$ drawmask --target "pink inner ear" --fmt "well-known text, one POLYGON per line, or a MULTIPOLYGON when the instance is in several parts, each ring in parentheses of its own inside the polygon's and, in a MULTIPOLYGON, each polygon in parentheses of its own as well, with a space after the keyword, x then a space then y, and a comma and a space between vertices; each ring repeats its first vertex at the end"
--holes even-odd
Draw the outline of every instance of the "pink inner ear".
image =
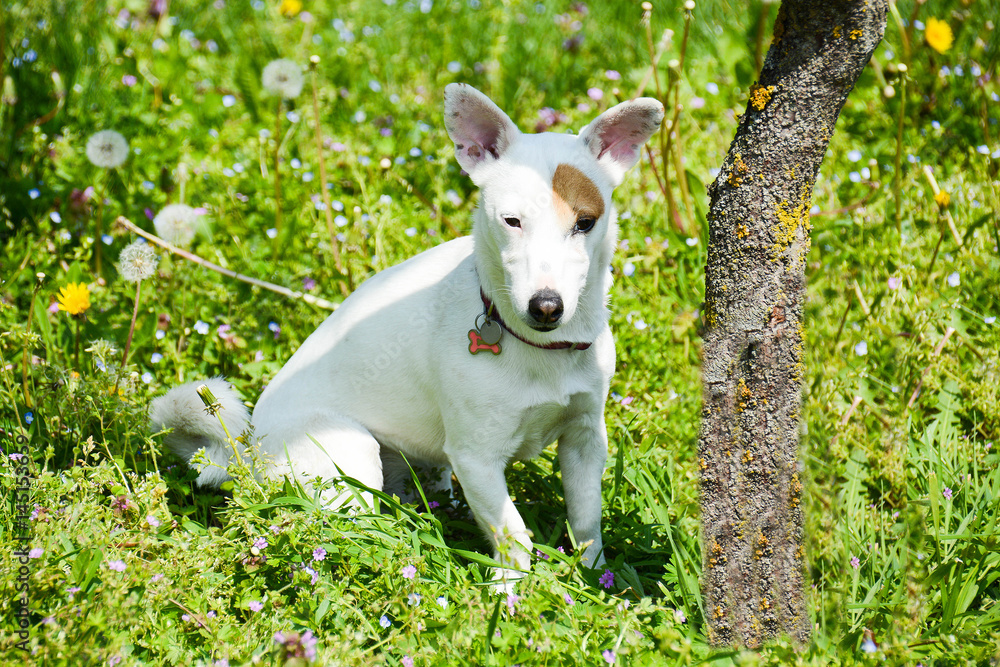
POLYGON ((452 117, 452 121, 455 134, 461 137, 464 144, 456 145, 460 150, 467 149, 469 155, 475 159, 480 159, 479 151, 480 147, 491 154, 494 158, 498 158, 504 147, 501 143, 503 141, 502 136, 503 120, 490 112, 490 109, 477 109, 479 113, 471 116, 464 116, 459 112, 455 112, 452 117))
POLYGON ((662 117, 662 110, 658 113, 653 109, 632 106, 621 109, 605 118, 599 119, 599 125, 592 131, 599 141, 599 149, 596 153, 599 160, 607 154, 616 162, 630 165, 637 160, 640 148, 658 128, 662 117))

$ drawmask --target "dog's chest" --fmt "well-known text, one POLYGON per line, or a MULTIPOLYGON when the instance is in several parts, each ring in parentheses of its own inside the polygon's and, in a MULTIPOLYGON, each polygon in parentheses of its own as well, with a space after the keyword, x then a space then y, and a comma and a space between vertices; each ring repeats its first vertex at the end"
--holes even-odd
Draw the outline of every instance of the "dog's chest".
POLYGON ((556 440, 570 421, 579 416, 582 396, 568 396, 564 401, 542 402, 522 410, 515 440, 520 443, 513 455, 516 459, 526 460, 538 456, 544 448, 556 440))

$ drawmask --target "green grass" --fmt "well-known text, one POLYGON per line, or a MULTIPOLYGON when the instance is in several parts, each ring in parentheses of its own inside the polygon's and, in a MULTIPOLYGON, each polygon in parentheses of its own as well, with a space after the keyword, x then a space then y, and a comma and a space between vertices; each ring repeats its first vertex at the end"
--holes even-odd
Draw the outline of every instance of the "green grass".
MULTIPOLYGON (((144 290, 128 368, 119 369, 135 291, 118 277, 113 261, 132 238, 110 224, 120 214, 152 231, 147 215, 178 201, 205 208, 211 231, 194 242, 194 253, 241 273, 339 301, 351 284, 468 230, 476 193, 457 167, 441 118, 443 86, 461 80, 486 91, 525 130, 534 130, 544 106, 567 115, 553 130, 576 129, 642 83, 650 62, 638 3, 592 3, 583 14, 570 3, 488 2, 373 2, 305 3, 314 21, 282 17, 276 4, 228 0, 216 7, 176 0, 160 23, 147 18, 145 2, 95 2, 6 3, 0 29, 0 220, 0 418, 30 439, 23 462, 4 457, 3 558, 3 663, 22 665, 15 628, 17 465, 30 467, 30 539, 28 640, 32 664, 302 664, 292 632, 316 636, 316 664, 571 665, 620 664, 985 664, 1000 657, 998 521, 1000 418, 1000 222, 997 38, 985 3, 928 2, 916 16, 948 19, 956 45, 939 55, 914 31, 908 60, 895 21, 844 110, 817 183, 809 264, 802 450, 814 643, 801 651, 782 641, 757 653, 711 652, 706 645, 698 583, 701 567, 698 519, 699 312, 706 255, 705 189, 722 160, 751 85, 760 5, 702 1, 694 12, 679 91, 683 153, 694 210, 674 190, 687 233, 678 232, 646 160, 616 192, 624 242, 614 261, 613 320, 619 358, 607 411, 611 451, 604 481, 606 554, 615 582, 608 590, 578 562, 568 530, 554 453, 512 467, 510 486, 541 553, 513 599, 490 595, 488 549, 463 504, 427 510, 380 496, 378 512, 338 513, 321 510, 310 492, 279 481, 260 488, 243 475, 218 493, 197 489, 193 474, 146 432, 148 400, 183 381, 224 373, 251 401, 327 313, 165 255, 144 290), (334 266, 321 199, 310 86, 284 109, 281 130, 283 231, 274 257, 273 133, 277 103, 261 91, 260 72, 274 57, 306 62, 320 54, 317 73, 330 193, 342 220, 344 274, 334 266), (88 163, 83 147, 93 131, 121 131, 133 148, 124 166, 105 172, 88 163), (76 320, 49 307, 70 281, 89 284, 92 304, 79 324, 81 352, 75 361, 76 320), (966 248, 956 247, 921 170, 926 164, 952 199, 949 208, 966 248), (894 199, 896 129, 906 91, 898 219, 894 199), (109 233, 102 277, 93 272, 97 212, 109 233), (896 65, 909 64, 905 90, 896 65)), ((660 64, 661 86, 680 47, 685 14, 658 4, 650 19, 654 43, 668 27, 676 33, 660 64)))

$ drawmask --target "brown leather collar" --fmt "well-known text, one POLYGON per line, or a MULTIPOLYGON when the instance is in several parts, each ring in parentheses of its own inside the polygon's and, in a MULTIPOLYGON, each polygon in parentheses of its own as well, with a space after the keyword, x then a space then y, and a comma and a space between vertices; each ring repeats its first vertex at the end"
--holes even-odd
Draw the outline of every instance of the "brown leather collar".
POLYGON ((495 321, 506 331, 519 340, 529 345, 540 349, 553 350, 569 349, 572 350, 587 350, 591 345, 591 343, 575 343, 564 341, 545 344, 539 344, 526 339, 511 330, 502 319, 497 309, 481 288, 480 291, 485 310, 487 317, 495 321))

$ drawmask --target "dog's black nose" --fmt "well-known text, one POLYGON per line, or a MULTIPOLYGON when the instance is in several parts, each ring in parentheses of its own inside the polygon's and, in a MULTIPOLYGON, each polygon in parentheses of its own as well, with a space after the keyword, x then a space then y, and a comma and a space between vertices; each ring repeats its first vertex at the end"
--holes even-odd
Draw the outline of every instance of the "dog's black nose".
POLYGON ((563 303, 559 294, 552 289, 546 288, 535 293, 529 302, 528 306, 529 312, 533 319, 540 324, 547 325, 554 325, 560 319, 563 312, 563 303))

